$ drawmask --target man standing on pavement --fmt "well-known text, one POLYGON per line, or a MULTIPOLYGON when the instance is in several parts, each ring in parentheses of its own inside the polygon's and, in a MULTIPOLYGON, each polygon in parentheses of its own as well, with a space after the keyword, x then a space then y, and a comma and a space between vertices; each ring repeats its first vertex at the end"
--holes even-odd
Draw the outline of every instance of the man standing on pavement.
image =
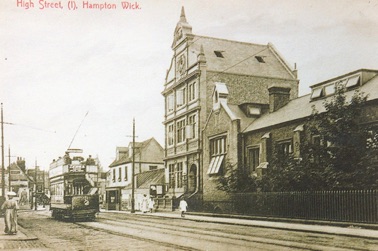
POLYGON ((8 192, 7 194, 8 198, 3 204, 1 208, 3 210, 5 210, 4 220, 5 222, 5 230, 4 230, 6 234, 16 234, 17 232, 17 211, 19 208, 17 201, 13 198, 17 195, 16 194, 15 192, 8 192))
POLYGON ((179 207, 181 212, 181 217, 185 217, 185 213, 186 213, 188 205, 184 198, 182 197, 180 201, 179 207))

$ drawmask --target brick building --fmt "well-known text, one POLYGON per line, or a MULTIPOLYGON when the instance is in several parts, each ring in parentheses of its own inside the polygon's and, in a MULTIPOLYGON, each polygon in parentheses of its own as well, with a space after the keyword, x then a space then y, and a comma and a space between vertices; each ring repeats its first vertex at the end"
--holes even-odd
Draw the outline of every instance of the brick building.
MULTIPOLYGON (((192 28, 186 19, 184 9, 182 9, 180 19, 176 26, 172 45, 173 55, 167 71, 163 93, 165 101, 165 154, 166 182, 168 186, 168 197, 177 198, 186 195, 192 207, 202 200, 207 178, 208 159, 203 158, 203 151, 208 148, 207 142, 203 141, 203 130, 208 124, 209 117, 213 111, 213 102, 219 104, 226 94, 228 104, 233 105, 243 104, 247 110, 249 102, 264 110, 269 101, 268 89, 272 87, 287 88, 291 90, 290 99, 296 98, 298 94, 298 85, 297 72, 285 61, 272 44, 262 45, 196 35, 192 33, 192 28), (227 90, 220 85, 215 84, 219 83, 227 83, 227 90)), ((219 144, 229 144, 230 135, 223 135, 224 131, 220 129, 212 135, 206 134, 206 137, 216 138, 221 137, 219 144)), ((219 165, 224 165, 225 160, 218 157, 219 165)), ((222 170, 216 166, 215 170, 222 170)), ((237 147, 234 143, 231 147, 237 147)), ((219 125, 223 124, 219 120, 219 125)))
POLYGON ((213 108, 210 114, 203 132, 203 165, 204 169, 203 178, 203 198, 205 209, 224 211, 231 209, 221 208, 225 205, 217 201, 228 201, 227 193, 218 190, 215 178, 225 174, 226 168, 245 168, 253 175, 263 175, 263 170, 268 168, 275 150, 284 155, 292 154, 296 158, 301 158, 301 146, 305 141, 312 142, 319 135, 312 135, 307 129, 306 124, 314 109, 321 113, 325 111, 324 101, 331 98, 335 93, 335 86, 340 84, 346 87, 346 93, 348 101, 352 97, 356 90, 369 95, 363 111, 361 124, 378 128, 378 70, 360 69, 311 86, 311 93, 294 99, 290 98, 291 89, 286 87, 268 87, 267 103, 242 103, 238 105, 229 101, 228 96, 233 84, 223 83, 216 83, 213 94, 213 108))

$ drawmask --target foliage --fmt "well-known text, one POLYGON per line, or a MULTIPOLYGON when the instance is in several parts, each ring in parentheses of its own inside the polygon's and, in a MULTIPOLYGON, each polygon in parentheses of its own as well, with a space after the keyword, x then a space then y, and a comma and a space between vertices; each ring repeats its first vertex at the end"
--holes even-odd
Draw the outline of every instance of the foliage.
POLYGON ((263 178, 265 182, 264 190, 275 191, 284 191, 329 190, 354 189, 374 189, 378 187, 378 175, 377 162, 371 162, 372 151, 376 151, 377 141, 377 135, 373 136, 369 135, 369 128, 361 126, 360 117, 363 106, 366 104, 367 96, 360 92, 356 91, 348 103, 345 89, 341 86, 337 87, 335 95, 328 101, 324 102, 325 112, 321 113, 315 110, 307 123, 307 131, 308 135, 304 135, 307 139, 301 146, 301 155, 302 159, 299 161, 290 156, 283 159, 275 154, 269 168, 263 178), (319 135, 319 141, 315 142, 311 140, 313 135, 319 135))
POLYGON ((366 103, 367 96, 357 91, 348 102, 344 87, 338 86, 334 96, 323 103, 325 111, 321 113, 315 110, 306 123, 306 129, 303 136, 305 140, 301 143, 301 159, 296 159, 291 155, 283 156, 275 149, 268 166, 261 177, 252 176, 242 167, 237 168, 230 166, 227 175, 218 178, 218 189, 229 192, 282 191, 348 190, 355 189, 378 189, 378 134, 369 128, 360 124, 363 107, 366 103), (312 137, 317 135, 317 141, 312 137))
POLYGON ((241 167, 237 168, 235 168, 236 166, 229 163, 227 163, 226 166, 227 173, 223 176, 218 177, 217 180, 217 188, 222 191, 231 192, 252 192, 256 191, 257 187, 256 181, 256 177, 250 175, 246 169, 241 167))

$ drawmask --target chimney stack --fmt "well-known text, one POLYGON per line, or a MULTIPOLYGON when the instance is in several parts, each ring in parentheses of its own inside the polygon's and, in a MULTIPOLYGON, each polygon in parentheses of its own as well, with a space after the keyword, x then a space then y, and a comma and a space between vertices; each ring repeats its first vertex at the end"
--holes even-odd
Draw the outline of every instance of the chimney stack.
POLYGON ((269 111, 272 112, 273 112, 279 109, 284 106, 289 102, 290 98, 290 90, 292 89, 285 87, 271 87, 268 89, 269 93, 269 111))

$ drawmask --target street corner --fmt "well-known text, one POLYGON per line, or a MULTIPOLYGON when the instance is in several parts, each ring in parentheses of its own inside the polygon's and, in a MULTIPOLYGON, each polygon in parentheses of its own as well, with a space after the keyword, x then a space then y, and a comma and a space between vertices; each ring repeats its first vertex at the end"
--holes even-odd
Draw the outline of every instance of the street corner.
POLYGON ((38 239, 38 238, 24 229, 22 227, 18 226, 18 230, 16 234, 7 234, 3 231, 5 228, 4 218, 0 218, 0 241, 5 241, 9 240, 11 241, 30 240, 34 240, 38 239))

